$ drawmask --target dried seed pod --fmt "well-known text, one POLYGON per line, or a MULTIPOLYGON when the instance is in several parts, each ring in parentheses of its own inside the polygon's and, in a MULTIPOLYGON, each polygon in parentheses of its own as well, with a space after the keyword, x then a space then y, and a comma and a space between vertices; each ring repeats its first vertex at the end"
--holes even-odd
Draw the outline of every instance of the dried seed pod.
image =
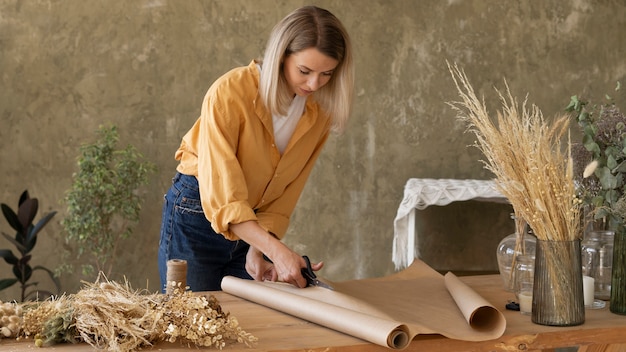
POLYGON ((0 335, 1 335, 6 338, 12 337, 12 332, 8 327, 4 326, 3 326, 1 327, 0 328, 0 335))

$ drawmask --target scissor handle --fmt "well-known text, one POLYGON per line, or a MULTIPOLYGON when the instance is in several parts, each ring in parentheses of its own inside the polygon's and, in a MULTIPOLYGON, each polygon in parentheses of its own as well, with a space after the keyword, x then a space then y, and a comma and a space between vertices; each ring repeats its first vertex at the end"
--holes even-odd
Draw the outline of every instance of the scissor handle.
POLYGON ((312 268, 310 260, 308 256, 304 255, 303 258, 308 266, 306 268, 302 268, 301 271, 302 275, 307 279, 307 286, 313 284, 314 284, 314 280, 316 276, 312 268))

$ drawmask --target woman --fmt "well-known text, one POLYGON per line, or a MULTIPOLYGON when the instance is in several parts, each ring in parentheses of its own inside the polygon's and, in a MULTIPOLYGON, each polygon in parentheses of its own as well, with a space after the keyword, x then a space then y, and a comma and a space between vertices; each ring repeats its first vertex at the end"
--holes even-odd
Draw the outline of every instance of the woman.
MULTIPOLYGON (((159 251, 159 269, 163 289, 166 281, 166 262, 171 259, 182 259, 188 261, 187 284, 192 291, 219 290, 222 277, 229 275, 249 279, 287 282, 301 288, 307 285, 300 268, 307 267, 303 258, 280 241, 287 229, 290 217, 314 164, 331 130, 342 131, 351 112, 354 85, 352 56, 349 36, 338 19, 326 10, 308 5, 294 11, 275 26, 269 38, 263 60, 251 62, 249 66, 235 68, 214 82, 205 97, 199 118, 183 138, 175 156, 179 163, 172 185, 165 197, 159 251)), ((315 272, 324 266, 322 262, 311 264, 315 272)))

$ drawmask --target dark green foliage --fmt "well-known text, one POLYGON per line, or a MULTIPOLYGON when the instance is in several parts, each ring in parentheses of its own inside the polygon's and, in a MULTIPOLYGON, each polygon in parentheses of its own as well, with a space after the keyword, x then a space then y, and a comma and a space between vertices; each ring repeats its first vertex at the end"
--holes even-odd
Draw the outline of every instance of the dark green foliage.
POLYGON ((21 285, 21 302, 30 299, 44 299, 50 297, 53 293, 49 291, 37 290, 38 282, 30 282, 33 272, 37 270, 45 271, 50 277, 56 288, 56 294, 60 289, 60 283, 51 270, 41 266, 32 267, 29 263, 32 258, 31 252, 34 248, 36 244, 38 234, 56 213, 56 210, 47 214, 35 224, 33 222, 38 210, 38 202, 37 198, 30 198, 27 189, 21 195, 19 200, 17 213, 4 203, 1 204, 2 212, 9 224, 16 232, 14 238, 2 231, 2 236, 14 245, 18 252, 16 256, 10 249, 0 249, 0 256, 11 266, 15 278, 10 278, 0 279, 0 290, 10 287, 19 282, 21 285))

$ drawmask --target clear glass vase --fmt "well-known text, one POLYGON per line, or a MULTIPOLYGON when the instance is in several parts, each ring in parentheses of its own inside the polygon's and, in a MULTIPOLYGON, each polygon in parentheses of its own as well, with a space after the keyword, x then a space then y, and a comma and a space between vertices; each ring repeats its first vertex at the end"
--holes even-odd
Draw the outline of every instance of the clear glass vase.
POLYGON ((582 272, 584 276, 589 276, 594 278, 595 287, 594 288, 594 295, 596 299, 606 300, 610 300, 612 263, 613 253, 614 231, 604 230, 589 231, 581 244, 582 256, 582 272))
POLYGON ((514 215, 511 216, 515 221, 515 232, 503 238, 499 243, 496 250, 496 254, 499 272, 503 282, 504 289, 510 292, 514 292, 514 270, 516 259, 519 255, 528 255, 534 258, 535 254, 536 240, 535 236, 529 231, 524 221, 515 219, 514 215))
POLYGON ((614 243, 615 231, 596 231, 600 233, 600 247, 598 253, 598 265, 594 277, 595 281, 595 298, 610 301, 611 289, 614 243))
POLYGON ((592 231, 587 234, 586 238, 582 241, 581 246, 581 250, 582 274, 586 276, 595 277, 598 270, 600 247, 601 249, 600 232, 598 231, 592 231))
POLYGON ((520 312, 525 315, 530 315, 532 310, 532 299, 534 280, 534 272, 535 256, 525 255, 517 255, 514 271, 514 291, 520 306, 520 312))
POLYGON ((537 324, 553 326, 571 326, 583 324, 585 320, 585 314, 583 290, 581 256, 581 240, 561 241, 537 240, 534 277, 532 311, 532 322, 537 324))

